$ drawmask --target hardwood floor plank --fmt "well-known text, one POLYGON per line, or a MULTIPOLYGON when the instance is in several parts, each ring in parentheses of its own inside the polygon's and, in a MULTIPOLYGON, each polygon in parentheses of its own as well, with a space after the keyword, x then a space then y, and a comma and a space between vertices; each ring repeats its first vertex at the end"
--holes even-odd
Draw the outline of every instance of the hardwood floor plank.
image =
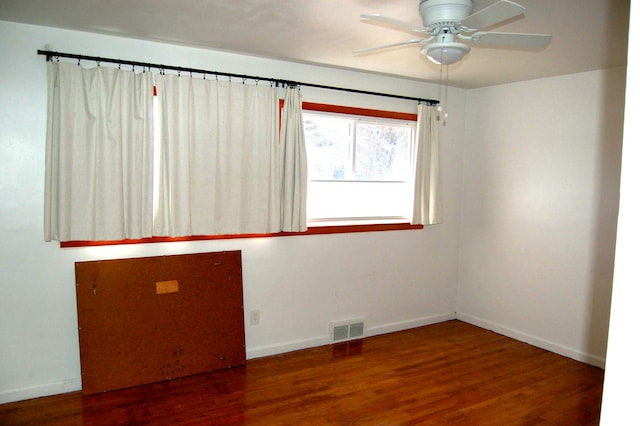
POLYGON ((0 424, 4 426, 21 425, 163 425, 170 424, 203 425, 531 425, 598 425, 604 372, 599 369, 459 321, 448 322, 336 345, 310 349, 253 360, 242 367, 128 389, 83 397, 79 392, 0 405, 0 424))

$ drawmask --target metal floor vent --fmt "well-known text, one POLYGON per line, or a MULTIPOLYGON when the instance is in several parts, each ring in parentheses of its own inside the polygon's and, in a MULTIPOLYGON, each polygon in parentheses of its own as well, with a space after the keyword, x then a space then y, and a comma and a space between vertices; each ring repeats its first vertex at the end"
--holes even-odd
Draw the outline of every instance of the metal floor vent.
POLYGON ((364 337, 364 333, 365 327, 364 320, 351 320, 347 321, 334 322, 330 323, 330 333, 332 342, 338 342, 348 340, 356 339, 364 337))

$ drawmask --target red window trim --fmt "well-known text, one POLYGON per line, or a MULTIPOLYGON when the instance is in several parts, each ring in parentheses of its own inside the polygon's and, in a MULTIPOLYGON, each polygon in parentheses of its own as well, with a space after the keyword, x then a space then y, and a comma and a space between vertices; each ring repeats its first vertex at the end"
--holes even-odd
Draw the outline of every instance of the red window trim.
POLYGON ((218 235, 205 235, 181 237, 152 237, 140 239, 132 239, 105 241, 75 241, 61 242, 60 247, 64 248, 112 245, 138 244, 149 243, 178 242, 231 239, 260 238, 311 235, 316 235, 365 232, 411 230, 416 230, 423 229, 424 225, 416 225, 408 223, 394 223, 392 224, 374 224, 352 225, 326 226, 310 227, 306 232, 283 232, 267 234, 240 234, 218 235))
MULTIPOLYGON (((302 102, 302 110, 315 111, 355 115, 403 120, 417 122, 417 114, 382 110, 346 106, 307 102, 302 102)), ((285 101, 281 98, 280 103, 280 108, 282 109, 285 101)))
MULTIPOLYGON (((304 232, 282 232, 270 234, 242 234, 220 235, 205 235, 182 237, 166 237, 156 236, 147 238, 104 241, 69 241, 59 243, 62 248, 133 244, 194 241, 251 238, 260 238, 290 236, 313 235, 366 232, 406 230, 424 229, 424 225, 415 225, 408 223, 392 223, 390 224, 371 224, 324 226, 310 227, 304 232)), ((302 110, 317 111, 374 117, 396 119, 411 121, 417 121, 417 114, 335 105, 307 102, 302 102, 302 110)), ((283 108, 284 100, 280 99, 280 108, 283 108)))

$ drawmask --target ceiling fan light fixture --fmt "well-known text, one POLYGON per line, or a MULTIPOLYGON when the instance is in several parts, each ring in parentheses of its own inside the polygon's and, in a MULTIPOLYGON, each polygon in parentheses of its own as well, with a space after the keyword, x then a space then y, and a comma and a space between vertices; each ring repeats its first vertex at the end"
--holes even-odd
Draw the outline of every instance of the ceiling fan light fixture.
POLYGON ((470 51, 470 47, 466 44, 455 42, 446 42, 442 43, 433 43, 425 46, 421 49, 421 53, 431 60, 433 63, 444 65, 449 65, 459 61, 470 51))

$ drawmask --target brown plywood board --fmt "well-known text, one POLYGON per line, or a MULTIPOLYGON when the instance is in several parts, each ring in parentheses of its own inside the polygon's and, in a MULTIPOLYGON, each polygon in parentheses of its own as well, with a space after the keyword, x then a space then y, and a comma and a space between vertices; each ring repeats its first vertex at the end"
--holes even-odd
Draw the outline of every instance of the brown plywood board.
POLYGON ((76 287, 83 394, 90 394, 165 380, 246 364, 243 303, 241 251, 223 252, 83 262, 76 262, 76 287))

